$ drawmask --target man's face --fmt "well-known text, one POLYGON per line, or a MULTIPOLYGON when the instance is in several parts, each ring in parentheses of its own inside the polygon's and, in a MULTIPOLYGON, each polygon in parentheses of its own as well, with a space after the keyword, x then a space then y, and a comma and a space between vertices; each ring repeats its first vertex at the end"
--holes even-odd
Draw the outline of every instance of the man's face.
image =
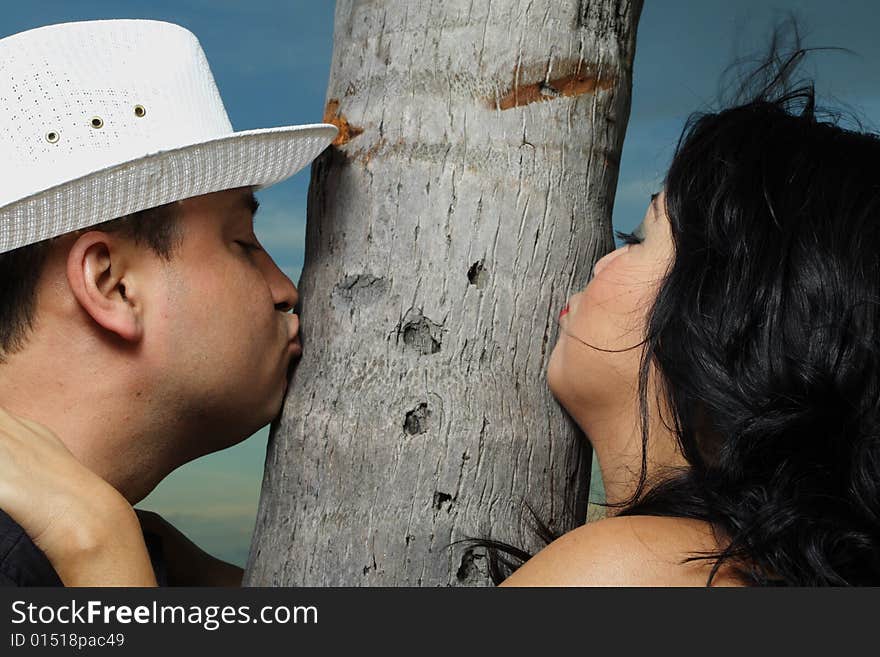
POLYGON ((150 324, 154 327, 152 348, 161 361, 158 368, 164 375, 165 402, 195 434, 184 455, 191 459, 235 444, 272 420, 280 411, 287 384, 288 365, 299 355, 298 317, 287 312, 299 301, 296 287, 260 246, 254 234, 250 188, 238 188, 183 200, 183 244, 165 268, 154 302, 154 317, 145 317, 146 339, 151 339, 150 324))

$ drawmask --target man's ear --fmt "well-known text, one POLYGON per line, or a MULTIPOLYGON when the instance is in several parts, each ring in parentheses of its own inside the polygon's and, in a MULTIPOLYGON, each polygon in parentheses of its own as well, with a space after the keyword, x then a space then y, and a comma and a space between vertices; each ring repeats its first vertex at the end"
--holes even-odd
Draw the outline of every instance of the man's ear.
POLYGON ((99 325, 128 341, 137 341, 141 339, 143 331, 140 290, 135 290, 132 284, 132 272, 126 269, 127 264, 125 243, 111 234, 100 231, 90 231, 78 237, 69 251, 66 264, 66 275, 73 294, 81 306, 99 325))

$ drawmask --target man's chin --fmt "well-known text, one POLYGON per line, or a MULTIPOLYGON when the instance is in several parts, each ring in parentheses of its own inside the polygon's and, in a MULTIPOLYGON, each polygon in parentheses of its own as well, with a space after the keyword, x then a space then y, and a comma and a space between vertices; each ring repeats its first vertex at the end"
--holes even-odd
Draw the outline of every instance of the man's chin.
POLYGON ((284 403, 291 386, 290 377, 285 378, 283 386, 279 395, 277 398, 277 403, 274 405, 272 417, 268 421, 268 423, 274 423, 279 419, 284 407, 284 403))
POLYGON ((286 375, 287 373, 287 379, 289 382, 293 375, 301 360, 301 357, 293 357, 290 361, 288 365, 286 375))

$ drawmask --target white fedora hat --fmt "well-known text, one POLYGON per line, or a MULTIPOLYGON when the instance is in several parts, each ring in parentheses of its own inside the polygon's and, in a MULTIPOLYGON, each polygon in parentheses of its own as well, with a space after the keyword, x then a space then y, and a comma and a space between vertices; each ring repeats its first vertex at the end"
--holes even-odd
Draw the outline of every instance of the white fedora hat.
POLYGON ((246 186, 262 189, 286 179, 307 165, 336 138, 337 127, 327 124, 296 125, 234 132, 202 48, 195 35, 180 25, 156 20, 124 19, 71 22, 35 28, 0 40, 0 253, 151 207, 220 190, 246 186))

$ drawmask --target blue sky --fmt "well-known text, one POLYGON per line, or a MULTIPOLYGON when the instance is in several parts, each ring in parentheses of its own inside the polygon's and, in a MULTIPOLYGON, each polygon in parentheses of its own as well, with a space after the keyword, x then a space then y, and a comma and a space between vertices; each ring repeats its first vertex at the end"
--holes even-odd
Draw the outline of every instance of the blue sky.
MULTIPOLYGON (((803 1, 727 0, 646 0, 638 35, 631 115, 622 157, 613 221, 615 228, 630 231, 641 221, 650 194, 658 188, 681 128, 690 111, 710 109, 718 94, 721 71, 738 55, 749 54, 766 43, 772 21, 793 10, 801 19, 808 46, 845 46, 856 54, 826 53, 813 56, 818 92, 855 108, 870 125, 880 125, 880 42, 875 35, 880 8, 873 0, 803 1)), ((234 128, 240 130, 321 121, 331 55, 334 3, 330 0, 139 0, 38 0, 28 3, 5 3, 1 37, 51 23, 106 18, 151 18, 179 23, 196 34, 204 48, 234 128)), ((167 478, 140 506, 161 512, 203 547, 220 557, 244 565, 259 499, 268 430, 267 426, 242 444, 184 466, 167 478)), ((308 170, 257 194, 262 203, 256 228, 258 237, 279 264, 296 282, 302 265, 306 197, 308 170)))

